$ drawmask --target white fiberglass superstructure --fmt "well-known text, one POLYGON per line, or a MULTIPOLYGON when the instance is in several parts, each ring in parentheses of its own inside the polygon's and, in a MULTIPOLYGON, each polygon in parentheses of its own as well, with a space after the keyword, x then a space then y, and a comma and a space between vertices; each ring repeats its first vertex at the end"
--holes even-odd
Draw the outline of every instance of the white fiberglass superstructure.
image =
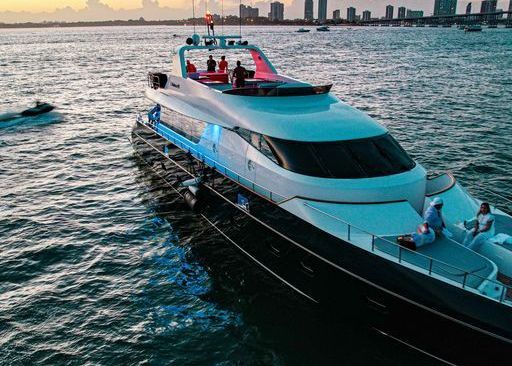
MULTIPOLYGON (((195 38, 187 44, 177 48, 170 72, 150 74, 146 97, 162 108, 159 120, 148 123, 158 134, 252 192, 321 230, 362 249, 444 282, 496 301, 506 306, 512 306, 505 284, 500 278, 512 278, 512 246, 489 239, 476 251, 461 245, 466 232, 462 222, 472 219, 479 208, 481 201, 472 197, 448 172, 431 176, 419 163, 412 160, 385 128, 363 113, 341 101, 330 92, 331 85, 317 86, 279 74, 263 52, 256 46, 236 41, 239 36, 195 38), (435 196, 444 199, 443 217, 448 230, 453 233, 453 238, 441 237, 431 244, 411 251, 396 245, 397 236, 415 232, 435 196), (196 52, 201 53, 205 62, 210 53, 226 55, 231 65, 237 60, 230 57, 231 53, 246 53, 252 61, 253 70, 248 69, 243 89, 234 87, 233 72, 198 70, 187 72, 187 61, 196 52)), ((493 206, 496 234, 512 235, 512 217, 493 206)))

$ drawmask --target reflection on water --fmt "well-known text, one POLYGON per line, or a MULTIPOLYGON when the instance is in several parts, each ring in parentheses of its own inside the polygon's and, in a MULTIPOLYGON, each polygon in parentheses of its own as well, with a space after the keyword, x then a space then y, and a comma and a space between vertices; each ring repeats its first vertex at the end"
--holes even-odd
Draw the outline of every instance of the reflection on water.
POLYGON ((26 117, 22 116, 18 113, 14 112, 8 112, 0 114, 0 129, 12 127, 28 127, 40 125, 50 124, 62 121, 62 115, 56 112, 53 112, 36 116, 26 117))
MULTIPOLYGON (((0 111, 17 111, 38 98, 59 106, 59 112, 19 121, 0 131, 0 348, 0 363, 89 364, 258 365, 371 364, 433 364, 366 329, 362 315, 341 309, 339 320, 321 313, 262 273, 197 218, 135 157, 127 139, 136 113, 146 108, 143 92, 147 70, 169 69, 170 50, 185 39, 193 29, 185 27, 112 28, 1 30, 0 111)), ((512 158, 510 139, 512 108, 510 101, 512 34, 509 30, 487 30, 476 37, 453 29, 395 29, 333 28, 333 32, 296 34, 294 27, 248 28, 244 31, 249 40, 259 44, 280 71, 316 83, 334 83, 333 91, 342 99, 370 114, 388 127, 405 148, 429 168, 452 170, 476 192, 482 184, 511 198, 510 162, 512 158)), ((226 34, 237 29, 226 27, 226 34)))

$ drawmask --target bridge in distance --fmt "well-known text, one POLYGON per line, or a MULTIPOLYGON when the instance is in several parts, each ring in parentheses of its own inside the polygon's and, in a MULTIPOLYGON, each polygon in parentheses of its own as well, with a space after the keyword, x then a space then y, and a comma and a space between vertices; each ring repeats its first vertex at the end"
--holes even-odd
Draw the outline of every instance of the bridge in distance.
POLYGON ((378 19, 374 19, 363 21, 359 21, 356 23, 363 25, 395 25, 397 26, 402 24, 415 25, 421 24, 429 26, 428 25, 450 26, 456 24, 486 24, 493 25, 504 24, 508 27, 512 27, 512 11, 496 11, 498 12, 467 14, 461 14, 437 16, 432 16, 408 18, 378 19))

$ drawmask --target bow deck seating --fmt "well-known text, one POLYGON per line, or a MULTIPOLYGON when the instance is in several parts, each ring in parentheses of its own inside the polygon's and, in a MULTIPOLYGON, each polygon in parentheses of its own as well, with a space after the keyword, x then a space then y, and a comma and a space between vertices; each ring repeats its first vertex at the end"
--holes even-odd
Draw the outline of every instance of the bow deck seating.
POLYGON ((388 241, 381 239, 376 239, 375 246, 376 250, 383 252, 397 258, 400 256, 402 261, 417 266, 426 270, 430 270, 430 261, 429 256, 433 259, 431 271, 435 274, 448 278, 461 284, 464 283, 464 279, 465 273, 468 273, 466 280, 465 285, 476 289, 495 272, 495 267, 491 261, 484 257, 447 238, 438 238, 434 243, 418 248, 416 252, 402 248, 399 254, 400 247, 393 243, 397 237, 386 237, 388 241))

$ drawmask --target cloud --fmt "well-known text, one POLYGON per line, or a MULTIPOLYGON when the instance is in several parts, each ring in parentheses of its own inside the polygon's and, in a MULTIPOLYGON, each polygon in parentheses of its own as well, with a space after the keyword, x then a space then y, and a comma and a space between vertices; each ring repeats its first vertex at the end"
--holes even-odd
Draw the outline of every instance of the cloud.
MULTIPOLYGON (((192 17, 192 0, 173 0, 170 7, 163 5, 157 0, 141 0, 141 7, 134 9, 115 9, 99 0, 87 0, 85 8, 78 10, 68 7, 61 8, 51 12, 34 13, 30 12, 14 12, 10 11, 0 12, 0 22, 10 23, 56 21, 66 21, 70 22, 85 21, 120 20, 136 19, 143 17, 148 20, 186 19, 192 17)), ((340 9, 343 17, 348 6, 355 6, 358 14, 367 9, 371 11, 375 17, 384 15, 386 5, 403 6, 412 9, 424 10, 426 15, 433 13, 434 0, 328 0, 328 18, 334 9, 340 9)), ((281 0, 285 5, 285 17, 292 19, 303 17, 304 9, 304 0, 281 0)), ((254 0, 250 2, 246 0, 241 2, 247 5, 252 4, 260 9, 260 16, 265 16, 269 11, 271 1, 262 1, 254 0)), ((238 14, 238 0, 224 0, 224 15, 238 14)), ((208 0, 208 9, 213 13, 221 14, 222 0, 208 0)), ((196 17, 203 16, 205 9, 205 0, 196 0, 196 17)), ((463 13, 468 0, 458 0, 458 13, 463 13)), ((498 0, 498 8, 508 8, 508 0, 498 0)), ((480 0, 474 0, 473 5, 474 11, 479 11, 480 0)), ((314 0, 314 13, 317 14, 318 0, 314 0)))
POLYGON ((46 12, 34 13, 25 11, 19 12, 5 11, 7 12, 0 12, 0 22, 11 23, 31 22, 54 21, 66 21, 70 22, 83 21, 125 20, 132 19, 137 19, 141 17, 150 20, 182 19, 191 17, 191 9, 184 7, 180 7, 174 8, 160 5, 158 0, 143 0, 141 8, 133 9, 115 9, 103 3, 99 0, 87 0, 86 5, 84 9, 76 10, 70 7, 61 8, 51 12, 46 12))

